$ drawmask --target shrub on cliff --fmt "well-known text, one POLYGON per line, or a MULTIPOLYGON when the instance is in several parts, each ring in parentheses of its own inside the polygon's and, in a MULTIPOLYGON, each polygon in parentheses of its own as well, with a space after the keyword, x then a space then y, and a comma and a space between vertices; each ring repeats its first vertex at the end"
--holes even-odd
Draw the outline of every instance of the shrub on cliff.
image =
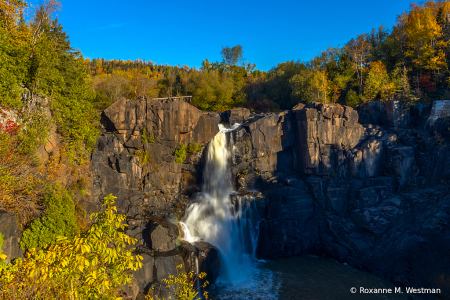
POLYGON ((198 145, 194 140, 194 142, 189 144, 187 150, 188 153, 197 152, 204 150, 202 149, 204 148, 200 145, 198 145))
POLYGON ((174 155, 176 156, 175 163, 179 163, 181 164, 183 163, 186 156, 186 146, 182 143, 180 143, 180 147, 175 150, 174 155))
POLYGON ((60 184, 55 184, 47 194, 45 198, 45 202, 46 208, 45 215, 41 218, 34 220, 29 228, 24 231, 20 244, 22 249, 40 248, 44 248, 56 242, 58 236, 62 236, 72 238, 77 234, 79 230, 76 221, 76 215, 75 204, 72 199, 72 195, 60 184))
POLYGON ((25 259, 18 259, 8 265, 0 265, 0 299, 117 299, 116 293, 121 285, 131 281, 131 270, 137 270, 142 267, 142 257, 134 254, 134 249, 129 249, 128 245, 135 244, 137 240, 129 237, 123 231, 127 225, 122 223, 127 217, 116 213, 117 209, 113 206, 115 197, 110 195, 103 199, 104 212, 95 213, 90 216, 95 221, 86 233, 77 235, 71 238, 63 237, 58 237, 57 242, 45 249, 33 249, 26 253, 25 259))
POLYGON ((150 143, 154 143, 155 141, 155 140, 154 136, 152 132, 147 133, 146 130, 146 128, 143 128, 141 134, 141 140, 142 144, 150 143))

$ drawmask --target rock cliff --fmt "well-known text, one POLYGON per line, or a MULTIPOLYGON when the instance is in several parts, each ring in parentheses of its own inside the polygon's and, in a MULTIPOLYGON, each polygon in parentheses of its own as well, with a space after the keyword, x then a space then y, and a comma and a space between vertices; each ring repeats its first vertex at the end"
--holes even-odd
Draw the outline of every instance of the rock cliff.
MULTIPOLYGON (((92 156, 93 196, 90 202, 84 204, 89 213, 100 209, 100 199, 111 193, 117 197, 116 202, 118 212, 127 215, 127 234, 138 239, 137 251, 144 257, 144 267, 134 274, 134 281, 125 288, 127 294, 136 296, 139 292, 146 292, 152 286, 164 296, 164 286, 157 284, 164 278, 177 272, 176 265, 184 264, 182 256, 188 260, 200 255, 202 263, 205 259, 210 264, 218 263, 217 251, 206 250, 207 246, 201 245, 202 251, 198 252, 196 245, 184 245, 181 252, 181 245, 177 245, 178 228, 175 224, 182 215, 192 193, 198 191, 197 183, 201 175, 201 160, 202 152, 197 149, 190 153, 186 153, 185 164, 175 163, 174 151, 182 144, 186 146, 190 144, 204 145, 218 132, 219 114, 204 113, 184 101, 172 100, 133 100, 121 99, 103 112, 101 124, 102 135, 98 140, 95 151, 92 156)), ((192 270, 192 264, 185 264, 188 271, 192 270)))
MULTIPOLYGON (((326 255, 386 278, 401 286, 440 287, 445 298, 450 296, 450 262, 448 254, 450 250, 450 190, 448 186, 450 175, 450 147, 428 131, 398 127, 360 124, 358 112, 349 107, 329 104, 311 103, 298 106, 291 111, 254 116, 233 134, 234 146, 233 171, 238 189, 255 188, 263 192, 265 199, 264 217, 260 224, 260 237, 257 253, 260 258, 270 258, 304 254, 326 255)), ((371 118, 382 120, 389 112, 381 112, 371 118)), ((403 112, 393 115, 404 120, 403 112)), ((404 123, 394 119, 391 125, 404 123)))
POLYGON ((104 111, 102 119, 102 133, 92 157, 92 170, 94 181, 93 199, 85 205, 92 211, 98 209, 102 197, 110 193, 118 197, 117 202, 120 212, 127 215, 128 228, 127 233, 139 240, 138 250, 144 257, 144 268, 135 274, 135 281, 127 288, 129 294, 135 295, 153 286, 164 296, 164 289, 158 282, 170 273, 176 272, 175 266, 183 262, 187 270, 192 270, 196 259, 203 269, 211 272, 211 282, 217 276, 220 265, 217 249, 206 244, 191 245, 177 242, 178 229, 176 225, 192 195, 200 189, 202 173, 202 151, 188 152, 183 164, 175 163, 174 153, 181 143, 204 145, 217 133, 219 122, 232 124, 243 122, 242 126, 227 135, 231 145, 231 170, 236 190, 244 193, 253 188, 262 193, 257 200, 261 216, 257 254, 260 258, 272 258, 303 254, 326 255, 386 278, 399 285, 421 287, 442 288, 444 297, 449 297, 450 254, 450 199, 448 186, 450 178, 450 148, 428 131, 416 127, 411 129, 412 118, 404 117, 410 113, 382 104, 368 108, 360 114, 351 108, 339 105, 314 103, 296 106, 293 110, 276 113, 252 114, 246 109, 235 109, 220 113, 203 113, 185 102, 174 100, 143 100, 135 101, 122 99, 104 111))

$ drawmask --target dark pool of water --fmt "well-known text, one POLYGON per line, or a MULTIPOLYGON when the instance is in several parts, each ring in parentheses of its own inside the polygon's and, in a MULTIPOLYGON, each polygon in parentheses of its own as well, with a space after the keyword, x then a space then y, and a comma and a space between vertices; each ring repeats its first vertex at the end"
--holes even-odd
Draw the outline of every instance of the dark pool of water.
POLYGON ((234 284, 218 281, 209 292, 213 299, 230 300, 250 299, 279 300, 327 300, 368 299, 372 300, 385 299, 407 299, 406 291, 402 290, 403 294, 395 293, 395 285, 374 275, 360 271, 344 264, 339 263, 334 260, 308 256, 302 256, 256 263, 251 270, 243 270, 243 280, 234 284), (376 289, 392 289, 392 294, 360 294, 360 287, 376 289), (351 292, 351 288, 356 288, 356 293, 351 292))

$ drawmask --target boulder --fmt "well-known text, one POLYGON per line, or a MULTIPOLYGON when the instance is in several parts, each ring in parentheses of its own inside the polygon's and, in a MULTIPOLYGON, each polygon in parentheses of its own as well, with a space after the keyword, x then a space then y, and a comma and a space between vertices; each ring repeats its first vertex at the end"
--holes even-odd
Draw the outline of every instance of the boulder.
POLYGON ((154 262, 156 270, 156 280, 162 283, 162 279, 168 279, 170 275, 178 275, 179 272, 186 272, 186 268, 185 270, 183 259, 179 255, 176 255, 172 256, 167 256, 169 257, 160 256, 156 257, 154 262), (184 265, 183 266, 181 269, 176 267, 180 265, 184 265))
POLYGON ((305 107, 305 104, 303 103, 299 103, 293 107, 292 110, 292 111, 301 110, 305 107))
POLYGON ((154 251, 169 251, 175 249, 176 243, 175 244, 176 236, 170 236, 169 233, 169 229, 164 227, 160 225, 158 225, 152 232, 151 234, 152 248, 154 251))
POLYGON ((215 247, 207 242, 201 241, 190 243, 183 241, 181 245, 181 254, 186 264, 187 272, 194 272, 196 274, 203 272, 207 273, 207 277, 203 279, 206 280, 211 284, 215 282, 220 273, 220 263, 219 250, 215 247))
POLYGON ((153 218, 148 223, 145 227, 143 234, 145 235, 144 239, 147 247, 155 252, 167 253, 176 249, 176 242, 179 232, 177 226, 173 224, 165 222, 159 219, 153 218))

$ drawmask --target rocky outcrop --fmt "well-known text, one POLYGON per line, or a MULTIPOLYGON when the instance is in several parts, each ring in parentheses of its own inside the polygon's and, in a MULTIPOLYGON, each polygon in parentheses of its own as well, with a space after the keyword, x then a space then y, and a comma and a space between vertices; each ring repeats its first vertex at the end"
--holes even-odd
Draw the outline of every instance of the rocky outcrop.
POLYGON ((243 124, 227 135, 231 152, 231 170, 238 195, 232 197, 251 197, 260 220, 257 254, 262 259, 304 254, 326 255, 386 278, 397 284, 407 286, 441 288, 446 298, 450 293, 446 279, 450 272, 448 257, 450 244, 449 219, 450 148, 428 131, 409 127, 408 110, 378 102, 370 103, 358 111, 342 105, 314 103, 297 105, 292 111, 251 115, 246 109, 235 109, 222 113, 203 113, 187 103, 174 100, 130 100, 122 99, 106 110, 102 118, 102 133, 92 158, 92 172, 95 180, 92 207, 100 205, 99 199, 110 193, 116 194, 119 211, 127 215, 128 234, 138 239, 138 250, 144 258, 145 267, 135 273, 134 282, 123 289, 134 295, 154 287, 160 296, 168 293, 160 282, 163 277, 176 272, 176 265, 182 263, 185 271, 206 271, 210 283, 218 276, 220 265, 217 249, 206 243, 187 244, 177 241, 178 229, 175 223, 194 193, 198 191, 202 175, 202 152, 188 153, 183 164, 175 163, 174 151, 181 143, 205 145, 218 132, 218 122, 243 124), (260 190, 249 196, 248 190, 260 190))
POLYGON ((16 219, 14 212, 0 212, 0 232, 3 236, 3 243, 1 246, 1 252, 7 256, 6 263, 9 263, 12 259, 24 257, 24 252, 19 246, 20 240, 22 236, 22 232, 16 219))
POLYGON ((239 123, 239 124, 245 121, 250 115, 250 110, 245 108, 234 108, 229 110, 225 111, 220 114, 221 120, 224 123, 228 123, 232 125, 236 124, 234 123, 239 123))
POLYGON ((450 217, 448 208, 450 203, 449 188, 430 188, 396 194, 387 197, 375 205, 370 205, 364 208, 348 210, 344 216, 340 217, 326 211, 322 212, 324 219, 320 224, 323 242, 321 252, 357 267, 371 272, 386 278, 397 285, 423 287, 437 287, 442 289, 442 296, 445 300, 450 294, 450 286, 448 279, 450 260, 448 254, 450 250, 450 229, 447 224, 450 217))
MULTIPOLYGON (((358 114, 350 107, 338 105, 312 103, 307 105, 303 109, 294 111, 295 115, 295 123, 296 133, 295 169, 301 173, 319 175, 329 174, 343 171, 342 168, 346 159, 354 155, 345 151, 356 147, 361 140, 364 134, 364 129, 358 122, 358 114)), ((362 155, 376 159, 377 145, 371 145, 369 146, 363 146, 362 155)))
POLYGON ((207 276, 203 279, 211 283, 212 283, 216 280, 220 273, 220 265, 219 250, 215 247, 205 242, 200 241, 191 244, 189 243, 183 242, 181 246, 182 251, 182 255, 188 272, 193 272, 195 275, 199 272, 206 272, 207 276))
POLYGON ((247 120, 242 127, 234 131, 230 139, 233 144, 233 163, 232 172, 236 179, 235 186, 241 190, 257 187, 263 194, 263 220, 259 223, 260 233, 257 255, 261 258, 270 258, 303 254, 319 254, 326 255, 386 278, 399 285, 422 287, 440 287, 446 296, 450 295, 450 284, 441 278, 450 275, 447 252, 450 245, 450 232, 446 222, 450 217, 448 208, 449 192, 445 185, 449 184, 450 148, 426 130, 408 129, 403 117, 404 109, 394 115, 384 103, 369 105, 363 113, 363 117, 379 125, 360 124, 358 112, 349 107, 327 104, 312 103, 298 106, 292 111, 257 115, 247 120), (369 110, 378 111, 376 115, 369 110))
POLYGON ((264 258, 268 258, 297 255, 312 252, 319 244, 318 220, 314 215, 314 203, 313 199, 307 191, 308 189, 304 181, 297 174, 291 173, 268 178, 261 188, 266 200, 263 218, 259 224, 260 235, 258 241, 257 256, 264 258))
POLYGON ((205 145, 218 131, 219 115, 212 113, 204 113, 186 102, 172 99, 162 100, 135 100, 121 99, 105 110, 102 116, 101 124, 102 136, 97 140, 96 150, 92 155, 91 169, 93 178, 93 197, 85 206, 89 212, 99 210, 102 197, 111 193, 117 197, 116 202, 118 212, 127 215, 127 234, 138 239, 137 250, 144 258, 143 267, 134 274, 133 282, 123 288, 128 295, 135 297, 139 293, 145 293, 153 286, 161 290, 160 296, 165 294, 164 287, 159 285, 162 279, 177 273, 177 265, 187 265, 183 260, 183 250, 177 239, 179 234, 175 221, 181 217, 191 194, 198 191, 197 182, 201 176, 201 152, 186 153, 184 163, 175 163, 174 151, 183 143, 186 147, 190 144, 205 145))

